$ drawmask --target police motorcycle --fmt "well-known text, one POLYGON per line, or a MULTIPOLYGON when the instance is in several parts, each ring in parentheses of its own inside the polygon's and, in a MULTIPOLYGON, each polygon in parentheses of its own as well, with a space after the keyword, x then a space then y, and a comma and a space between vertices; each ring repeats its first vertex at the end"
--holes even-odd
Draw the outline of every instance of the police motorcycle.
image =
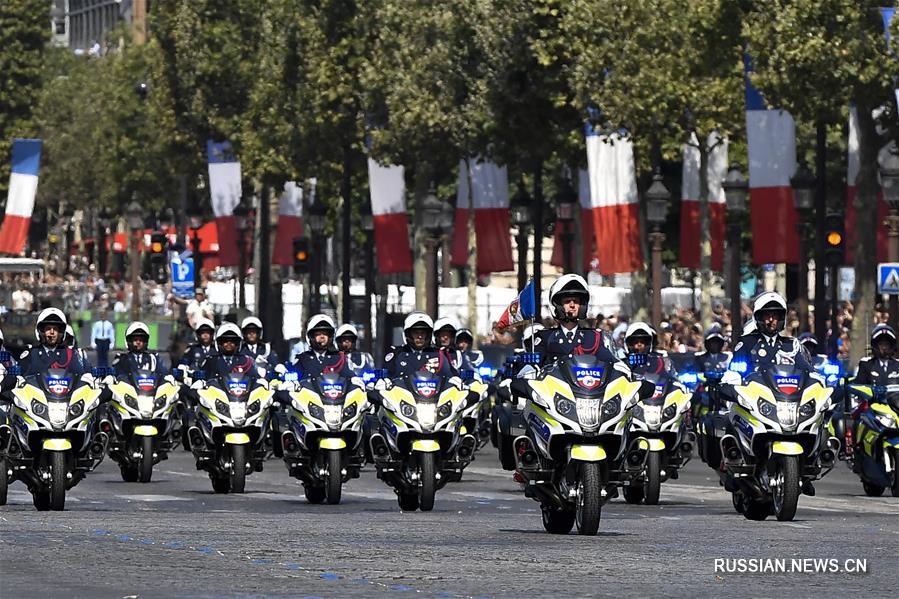
POLYGON ((773 513, 780 522, 794 519, 801 491, 811 493, 811 482, 825 476, 833 467, 840 442, 827 434, 823 424, 825 414, 831 407, 833 391, 817 373, 797 369, 794 364, 777 364, 747 372, 748 366, 744 362, 733 361, 722 389, 722 399, 731 403, 727 418, 730 430, 719 440, 724 469, 719 475, 725 488, 732 493, 734 508, 749 520, 763 520, 773 513))
POLYGON ((461 433, 464 435, 470 433, 474 436, 476 443, 475 450, 482 449, 490 440, 491 429, 490 414, 490 385, 485 378, 487 374, 471 370, 462 370, 459 374, 463 384, 479 399, 463 410, 462 420, 463 424, 461 433))
POLYGON ((581 535, 596 535, 600 521, 602 506, 617 494, 617 487, 625 484, 645 468, 649 445, 645 440, 627 439, 627 412, 635 405, 642 390, 644 395, 651 395, 648 390, 651 384, 629 379, 630 372, 625 364, 601 362, 592 353, 571 357, 543 370, 534 380, 518 379, 511 384, 514 395, 526 398, 524 413, 528 431, 514 441, 518 470, 525 484, 525 496, 540 502, 545 531, 555 534, 567 534, 574 525, 581 535))
POLYGON ((879 498, 888 487, 893 497, 899 497, 899 385, 878 386, 849 384, 846 391, 860 397, 859 406, 855 411, 852 425, 847 431, 848 440, 853 446, 849 456, 849 466, 860 478, 866 495, 879 498))
POLYGON ((433 510, 436 491, 452 480, 459 480, 463 469, 472 461, 476 441, 473 435, 462 433, 462 414, 477 397, 471 395, 458 377, 442 377, 426 371, 417 371, 402 377, 378 381, 375 390, 368 393, 369 401, 378 409, 379 431, 371 433, 370 444, 378 478, 393 488, 397 495, 400 508, 405 511, 433 510))
POLYGON ((654 354, 629 356, 630 360, 637 359, 647 361, 639 378, 653 385, 654 390, 651 396, 641 398, 631 410, 627 436, 629 440, 648 444, 648 454, 643 469, 632 477, 623 488, 624 499, 629 503, 658 504, 662 482, 678 478, 678 470, 684 467, 691 457, 695 436, 686 430, 685 416, 689 412, 691 396, 686 386, 667 370, 663 357, 654 354))
MULTIPOLYGON (((227 372, 218 371, 207 381, 205 371, 194 372, 194 382, 191 387, 197 398, 196 422, 188 431, 190 448, 196 459, 197 470, 207 470, 215 493, 244 493, 246 475, 256 471, 261 471, 270 446, 271 422, 271 409, 276 386, 264 378, 259 377, 253 360, 248 356, 240 355, 244 360, 242 368, 232 368, 227 372)), ((236 356, 228 348, 235 348, 241 332, 234 324, 226 323, 219 328, 215 338, 224 356, 236 356)))
POLYGON ((319 377, 296 380, 296 373, 287 373, 279 395, 285 396, 287 428, 281 435, 284 461, 291 476, 302 481, 307 502, 318 504, 324 502, 335 504, 340 502, 343 483, 358 477, 365 460, 363 449, 363 419, 370 411, 365 386, 359 379, 342 377, 339 373, 325 373, 319 377), (286 388, 291 382, 293 388, 286 388))
POLYGON ((35 508, 39 511, 64 511, 67 492, 98 466, 105 456, 108 440, 108 422, 101 422, 98 409, 105 399, 98 379, 106 374, 105 369, 97 369, 80 377, 64 368, 50 368, 39 374, 22 376, 18 365, 8 369, 8 375, 16 377, 15 385, 9 392, 11 402, 6 423, 0 425, 0 505, 5 504, 8 484, 18 479, 25 483, 32 495, 35 508))

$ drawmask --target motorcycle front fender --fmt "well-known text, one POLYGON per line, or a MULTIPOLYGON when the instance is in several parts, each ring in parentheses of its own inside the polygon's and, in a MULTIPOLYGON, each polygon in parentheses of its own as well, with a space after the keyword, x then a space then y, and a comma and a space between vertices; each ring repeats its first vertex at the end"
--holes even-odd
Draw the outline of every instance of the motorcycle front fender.
POLYGON ((569 454, 569 461, 596 462, 600 462, 606 460, 607 456, 605 451, 601 446, 595 445, 584 445, 576 444, 571 447, 569 454))
POLYGON ((802 445, 796 442, 782 441, 778 441, 773 444, 772 451, 773 454, 786 455, 790 456, 795 455, 802 455, 804 452, 802 445))
POLYGON ((43 440, 42 445, 42 449, 50 451, 65 451, 73 448, 70 439, 61 438, 48 438, 43 440))

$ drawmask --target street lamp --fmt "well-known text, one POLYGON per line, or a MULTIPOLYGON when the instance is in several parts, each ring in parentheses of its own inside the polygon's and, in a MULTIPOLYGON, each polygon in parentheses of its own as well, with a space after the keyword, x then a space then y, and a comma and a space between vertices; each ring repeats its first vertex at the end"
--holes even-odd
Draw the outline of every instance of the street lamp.
POLYGON ((528 227, 532 220, 532 200, 528 195, 524 184, 521 180, 518 186, 518 193, 510 200, 510 219, 512 224, 517 226, 518 230, 517 237, 518 263, 518 289, 522 290, 527 285, 528 279, 527 259, 529 234, 528 227))
POLYGON ((373 353, 373 335, 374 329, 372 315, 372 296, 374 292, 374 223, 370 202, 363 202, 360 211, 360 227, 365 235, 365 316, 367 328, 367 333, 365 339, 365 351, 373 353))
POLYGON ((653 325, 658 331, 661 325, 661 288, 662 268, 661 255, 665 236, 661 229, 665 223, 671 195, 667 188, 665 187, 661 173, 657 170, 650 188, 646 191, 647 209, 647 220, 653 229, 649 236, 651 244, 653 289, 652 312, 653 325))
POLYGON ((108 256, 106 244, 107 236, 111 221, 111 216, 106 207, 103 207, 98 214, 99 233, 98 238, 98 258, 99 276, 106 278, 108 256))
POLYGON ((313 194, 313 199, 307 214, 306 221, 312 234, 313 250, 313 266, 311 275, 311 298, 310 311, 314 308, 316 313, 321 311, 321 297, 320 293, 321 279, 321 270, 323 247, 323 237, 326 221, 327 209, 325 205, 316 199, 313 194))
POLYGON ((235 220, 235 227, 239 235, 239 243, 238 290, 238 304, 239 316, 242 316, 246 308, 245 284, 246 268, 246 255, 248 252, 246 234, 249 229, 249 221, 250 207, 242 201, 234 208, 233 213, 235 220))
POLYGON ((734 341, 742 336, 742 309, 740 283, 741 279, 741 251, 742 219, 745 213, 748 193, 748 184, 737 163, 732 163, 722 185, 725 195, 725 199, 728 218, 728 244, 730 248, 730 271, 729 280, 731 304, 731 336, 734 341))
POLYGON ((202 268, 201 241, 198 233, 203 224, 203 215, 202 210, 195 206, 187 210, 187 215, 192 235, 191 238, 191 244, 194 263, 194 289, 201 287, 202 275, 202 268))
POLYGON ((563 183, 555 198, 556 204, 556 212, 557 220, 561 226, 560 237, 563 248, 563 256, 564 272, 567 273, 573 272, 574 268, 573 263, 572 249, 574 237, 573 224, 578 199, 576 193, 567 178, 563 183))
POLYGON ((141 237, 143 226, 143 209, 141 205, 137 200, 135 195, 126 208, 126 216, 129 228, 132 233, 132 248, 131 257, 132 261, 131 265, 132 291, 131 314, 132 320, 138 320, 140 316, 140 254, 139 250, 141 242, 141 237))
POLYGON ((449 230, 452 225, 452 212, 451 207, 437 197, 433 181, 422 203, 422 220, 427 234, 424 241, 427 250, 426 271, 426 287, 427 311, 433 319, 437 317, 438 307, 437 262, 437 250, 440 245, 443 232, 449 230))
POLYGON ((807 239, 809 227, 809 220, 814 206, 816 179, 803 161, 798 167, 796 172, 790 181, 793 192, 794 204, 798 217, 796 227, 799 246, 798 295, 798 307, 800 326, 799 332, 809 331, 808 271, 808 254, 807 239))
MULTIPOLYGON (((880 177, 884 198, 889 208, 889 214, 885 220, 888 231, 888 262, 899 262, 899 156, 892 150, 888 152, 880 168, 880 177)), ((899 320, 899 296, 889 295, 889 323, 895 329, 899 320)))

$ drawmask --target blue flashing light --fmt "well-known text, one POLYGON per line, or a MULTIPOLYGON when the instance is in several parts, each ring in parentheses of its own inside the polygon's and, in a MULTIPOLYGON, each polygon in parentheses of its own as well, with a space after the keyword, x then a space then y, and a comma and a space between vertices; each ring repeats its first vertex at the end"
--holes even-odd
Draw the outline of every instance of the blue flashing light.
POLYGON ((478 374, 483 377, 491 377, 493 373, 492 367, 485 365, 481 365, 483 366, 478 367, 478 374))
POLYGON ((732 361, 729 366, 729 371, 736 372, 741 374, 745 374, 748 370, 748 363, 741 361, 732 361))
POLYGON ((294 382, 299 380, 299 374, 295 371, 289 371, 283 374, 283 380, 286 382, 294 382))
POLYGON ((376 380, 376 375, 374 371, 364 371, 361 376, 362 380, 367 384, 376 380))
POLYGON ((685 384, 696 384, 698 381, 698 377, 697 373, 689 372, 683 372, 678 377, 681 382, 685 384))
POLYGON ((525 354, 520 354, 522 363, 526 364, 535 365, 539 365, 541 361, 541 356, 537 353, 523 353, 525 354))

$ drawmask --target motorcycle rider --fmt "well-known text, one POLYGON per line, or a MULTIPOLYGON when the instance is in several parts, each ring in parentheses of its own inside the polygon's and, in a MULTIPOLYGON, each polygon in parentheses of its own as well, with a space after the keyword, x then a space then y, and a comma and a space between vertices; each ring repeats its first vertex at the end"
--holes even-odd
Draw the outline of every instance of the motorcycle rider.
POLYGON ((35 327, 35 335, 39 344, 25 351, 20 359, 22 375, 27 376, 44 372, 50 368, 66 368, 71 374, 78 376, 89 374, 92 366, 82 353, 64 344, 65 330, 68 321, 62 311, 56 308, 46 308, 38 316, 35 327))
POLYGON ((388 372, 390 378, 395 378, 407 375, 417 371, 428 371, 441 376, 454 376, 456 372, 448 356, 442 351, 432 344, 434 324, 430 316, 422 312, 412 312, 405 318, 403 330, 406 343, 400 347, 393 346, 389 348, 385 358, 384 367, 388 372))
POLYGON ((899 384, 899 361, 894 356, 897 345, 897 337, 893 328, 886 324, 878 324, 871 330, 870 343, 873 356, 863 357, 859 362, 857 372, 853 382, 862 385, 878 385, 899 384))
POLYGON ((625 346, 631 371, 635 374, 645 374, 651 370, 654 372, 660 369, 670 372, 674 372, 665 352, 657 350, 658 336, 654 328, 645 322, 635 321, 628 326, 625 335, 625 346), (630 356, 644 356, 658 358, 658 360, 637 361, 630 356))
POLYGON ((350 324, 343 324, 336 331, 336 341, 337 349, 342 352, 346 358, 349 369, 355 374, 359 375, 374 368, 374 361, 371 354, 357 350, 356 346, 358 341, 358 333, 355 327, 350 324))
POLYGON ((5 346, 4 336, 2 330, 0 330, 0 354, 3 354, 3 358, 0 362, 0 374, 5 374, 6 370, 17 364, 17 361, 13 355, 5 346))
POLYGON ((716 324, 711 326, 707 331, 704 338, 704 349, 694 354, 694 366, 697 372, 721 372, 725 371, 732 357, 732 353, 724 350, 727 340, 724 335, 720 326, 716 324))
POLYGON ((270 343, 262 341, 263 332, 263 328, 261 320, 253 315, 244 319, 241 324, 241 330, 243 338, 243 342, 240 348, 240 352, 252 358, 258 362, 264 362, 267 366, 266 370, 274 370, 281 371, 279 360, 270 343))
POLYGON ((440 350, 444 352, 451 362, 453 367, 456 371, 463 369, 463 357, 461 352, 456 348, 455 341, 456 334, 459 328, 455 320, 448 317, 440 317, 434 323, 434 343, 440 350))
POLYGON ((582 276, 574 274, 565 274, 558 278, 550 288, 549 299, 553 309, 553 317, 559 323, 558 327, 537 331, 534 340, 534 351, 541 355, 544 364, 551 364, 575 354, 595 354, 599 360, 611 363, 617 362, 611 340, 604 332, 594 329, 579 327, 579 321, 585 318, 590 296, 589 288, 582 276))
POLYGON ((457 331, 455 338, 455 344, 462 357, 462 368, 476 370, 484 363, 484 356, 481 351, 472 349, 473 339, 473 335, 471 331, 465 327, 457 331))
POLYGON ((293 367, 299 378, 312 378, 320 376, 324 373, 337 372, 349 379, 355 375, 348 365, 346 357, 343 352, 337 350, 333 344, 335 333, 335 326, 333 321, 329 316, 322 314, 316 314, 307 321, 306 331, 307 339, 310 345, 310 349, 298 355, 293 367))
POLYGON ((181 359, 180 363, 192 371, 201 369, 206 359, 215 353, 214 339, 215 325, 210 319, 202 318, 197 321, 195 329, 196 343, 191 344, 187 349, 181 359))
POLYGON ((208 379, 219 377, 225 377, 229 374, 236 373, 244 374, 249 373, 255 376, 255 360, 249 356, 240 352, 239 348, 242 341, 241 331, 235 323, 226 322, 219 326, 215 334, 215 340, 216 352, 208 356, 201 367, 208 379))
POLYGON ((148 345, 150 334, 149 326, 140 321, 134 321, 126 331, 125 338, 128 351, 119 353, 113 361, 112 367, 114 368, 117 377, 125 377, 139 370, 149 370, 159 379, 163 378, 166 374, 157 353, 148 351, 148 345))
POLYGON ((792 364, 800 370, 814 371, 799 342, 795 339, 782 333, 785 327, 787 304, 783 297, 778 292, 765 292, 758 296, 753 305, 753 318, 757 327, 756 332, 744 333, 734 348, 734 355, 731 363, 747 364, 747 372, 779 364, 792 364))
POLYGON ((828 357, 824 354, 820 354, 818 351, 818 339, 810 332, 803 332, 798 338, 798 340, 807 354, 807 358, 816 370, 820 370, 822 366, 828 362, 828 357))
POLYGON ((75 333, 71 324, 67 324, 63 341, 64 345, 72 348, 80 354, 82 359, 85 363, 90 364, 89 358, 85 349, 79 347, 75 333))

